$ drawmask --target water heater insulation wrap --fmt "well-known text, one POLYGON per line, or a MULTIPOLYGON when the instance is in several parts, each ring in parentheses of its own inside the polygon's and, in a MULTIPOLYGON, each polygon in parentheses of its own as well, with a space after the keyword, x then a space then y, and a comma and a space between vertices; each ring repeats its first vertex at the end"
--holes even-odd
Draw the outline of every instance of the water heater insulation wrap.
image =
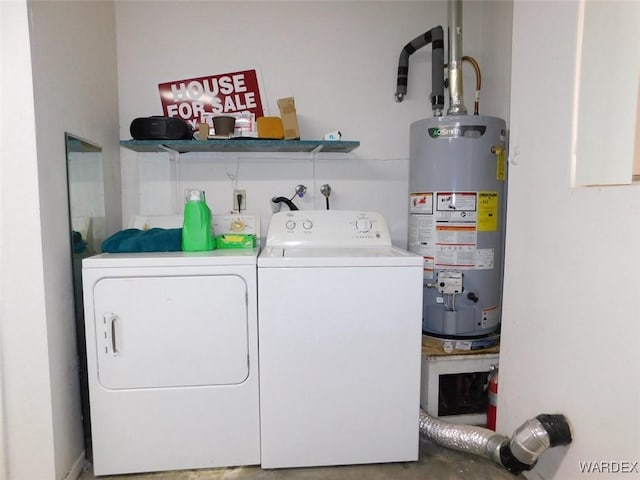
MULTIPOLYGON (((425 260, 425 276, 423 330, 437 336, 465 337, 486 335, 495 332, 500 322, 503 261, 506 178, 506 126, 504 120, 493 117, 464 115, 435 117, 417 121, 411 125, 410 146, 409 250, 422 255, 425 260), (462 272, 463 292, 449 295, 438 280, 438 272, 462 272)), ((452 278, 451 274, 441 274, 441 278, 452 278)))

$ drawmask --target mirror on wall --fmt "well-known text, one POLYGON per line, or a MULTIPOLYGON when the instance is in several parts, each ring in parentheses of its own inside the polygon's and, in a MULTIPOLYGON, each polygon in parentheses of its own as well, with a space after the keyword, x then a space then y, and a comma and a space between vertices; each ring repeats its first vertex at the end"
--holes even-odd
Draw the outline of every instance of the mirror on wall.
POLYGON ((100 252, 102 242, 105 237, 105 211, 103 157, 101 146, 72 134, 65 133, 69 219, 71 231, 73 286, 81 394, 82 409, 87 457, 91 458, 91 439, 90 434, 88 388, 82 284, 82 259, 100 252))
POLYGON ((71 134, 66 133, 66 144, 70 221, 74 233, 73 242, 74 253, 85 253, 94 254, 99 252, 101 243, 105 236, 105 222, 104 187, 102 148, 96 144, 71 134))

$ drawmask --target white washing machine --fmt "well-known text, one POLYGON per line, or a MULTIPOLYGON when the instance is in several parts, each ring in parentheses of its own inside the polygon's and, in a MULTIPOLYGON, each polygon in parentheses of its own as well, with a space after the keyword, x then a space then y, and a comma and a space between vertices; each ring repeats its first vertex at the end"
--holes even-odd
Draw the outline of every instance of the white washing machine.
POLYGON ((392 246, 388 229, 382 216, 375 213, 330 210, 281 212, 272 216, 265 248, 258 258, 262 468, 270 468, 413 461, 418 459, 423 262, 421 257, 392 246))
POLYGON ((217 250, 201 253, 181 252, 121 254, 102 254, 83 260, 83 280, 94 474, 99 475, 255 464, 260 464, 258 359, 257 354, 257 249, 251 250, 217 250))

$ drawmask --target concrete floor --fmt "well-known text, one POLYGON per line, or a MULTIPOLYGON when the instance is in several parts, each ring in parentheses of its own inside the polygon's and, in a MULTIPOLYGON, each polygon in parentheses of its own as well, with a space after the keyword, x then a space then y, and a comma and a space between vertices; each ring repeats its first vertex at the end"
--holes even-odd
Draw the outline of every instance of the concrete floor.
POLYGON ((81 474, 78 480, 92 480, 96 478, 103 480, 306 480, 414 480, 418 479, 441 480, 503 480, 524 479, 521 475, 515 476, 502 467, 480 457, 443 448, 425 440, 420 443, 420 461, 405 463, 304 468, 269 470, 262 470, 259 466, 178 471, 157 473, 95 477, 90 468, 81 474))

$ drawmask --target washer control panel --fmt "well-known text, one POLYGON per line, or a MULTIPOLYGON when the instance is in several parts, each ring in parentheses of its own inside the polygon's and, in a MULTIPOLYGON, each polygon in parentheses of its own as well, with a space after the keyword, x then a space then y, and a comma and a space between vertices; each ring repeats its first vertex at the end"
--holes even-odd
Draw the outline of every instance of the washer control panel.
POLYGON ((369 212, 338 210, 300 210, 274 213, 269 224, 266 246, 327 247, 387 246, 391 246, 390 234, 384 217, 376 212, 369 212))

